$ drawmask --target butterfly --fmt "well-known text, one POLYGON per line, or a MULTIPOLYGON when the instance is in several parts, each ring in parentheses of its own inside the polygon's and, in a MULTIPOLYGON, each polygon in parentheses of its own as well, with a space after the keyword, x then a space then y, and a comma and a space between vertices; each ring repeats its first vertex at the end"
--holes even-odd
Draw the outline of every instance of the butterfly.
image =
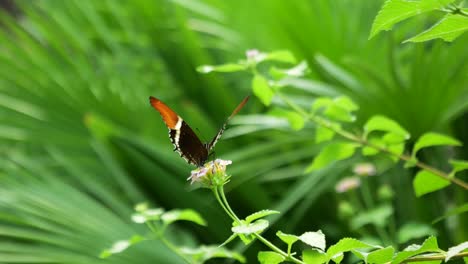
POLYGON ((198 167, 202 167, 207 160, 210 153, 223 133, 229 120, 241 110, 243 106, 247 103, 249 96, 246 96, 234 110, 211 141, 203 144, 200 139, 185 121, 175 112, 160 100, 152 96, 149 97, 150 103, 160 114, 165 124, 169 130, 169 138, 174 146, 174 150, 184 159, 190 164, 196 165, 198 167))

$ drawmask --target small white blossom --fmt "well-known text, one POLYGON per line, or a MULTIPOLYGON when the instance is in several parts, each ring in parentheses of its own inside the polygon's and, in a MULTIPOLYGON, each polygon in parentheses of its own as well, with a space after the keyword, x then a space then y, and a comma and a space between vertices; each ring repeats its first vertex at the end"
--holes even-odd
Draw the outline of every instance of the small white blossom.
POLYGON ((355 189, 359 187, 361 183, 360 179, 356 177, 347 177, 338 182, 336 186, 335 187, 336 192, 339 193, 343 193, 353 189, 355 189))
POLYGON ((356 175, 363 176, 371 176, 375 175, 377 171, 375 166, 373 164, 369 163, 359 163, 361 164, 356 164, 353 170, 353 171, 356 175))

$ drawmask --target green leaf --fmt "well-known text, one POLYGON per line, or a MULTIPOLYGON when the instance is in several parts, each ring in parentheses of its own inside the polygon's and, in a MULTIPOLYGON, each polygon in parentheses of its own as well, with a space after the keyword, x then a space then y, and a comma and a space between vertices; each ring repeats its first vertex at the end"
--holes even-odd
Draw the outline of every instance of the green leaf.
POLYGON ((353 230, 360 228, 368 224, 372 224, 379 227, 384 227, 387 223, 393 213, 393 208, 390 204, 385 204, 360 213, 358 215, 351 219, 350 225, 353 230))
POLYGON ((233 72, 242 71, 247 69, 247 66, 242 64, 228 63, 230 64, 214 65, 204 65, 197 67, 197 71, 201 73, 220 72, 233 72))
POLYGON ((435 235, 437 231, 430 226, 426 224, 418 223, 413 223, 409 222, 411 223, 406 223, 401 227, 398 229, 397 236, 398 242, 399 244, 403 244, 413 239, 415 239, 423 237, 427 237, 431 235, 435 235))
POLYGON ((405 139, 409 139, 409 133, 396 122, 384 116, 379 115, 375 115, 368 120, 364 126, 365 134, 366 139, 370 132, 377 131, 382 131, 395 133, 395 134, 403 136, 405 139))
POLYGON ((167 225, 172 223, 176 221, 189 221, 195 223, 199 225, 206 226, 206 221, 202 218, 200 214, 195 211, 191 209, 185 209, 183 210, 172 210, 165 213, 161 216, 162 221, 167 225))
POLYGON ((450 185, 450 181, 447 180, 430 172, 424 170, 420 170, 417 174, 413 181, 413 187, 415 191, 416 196, 419 197, 425 194, 439 190, 446 187, 450 185))
POLYGON ((388 156, 395 162, 399 161, 399 155, 400 157, 403 153, 405 149, 405 145, 406 144, 403 143, 399 144, 391 145, 387 146, 388 151, 395 154, 397 156, 388 156))
POLYGON ((269 226, 269 222, 268 221, 263 219, 260 219, 252 223, 247 223, 243 222, 242 224, 235 226, 231 228, 232 232, 236 234, 242 234, 246 235, 256 233, 262 232, 264 230, 269 226))
POLYGON ((416 245, 414 244, 409 246, 403 251, 397 253, 393 260, 391 264, 397 264, 413 256, 418 255, 422 253, 433 252, 441 252, 441 251, 438 247, 437 241, 436 237, 432 236, 427 239, 426 239, 422 245, 416 245))
POLYGON ((431 40, 436 38, 440 38, 448 42, 452 41, 468 30, 468 17, 462 15, 454 14, 448 14, 436 24, 427 30, 403 42, 421 42, 431 40))
MULTIPOLYGON (((160 208, 157 208, 153 209, 147 209, 138 213, 133 214, 132 217, 131 216, 133 222, 141 224, 141 223, 145 223, 148 221, 156 221, 160 220, 164 212, 164 210, 160 208)), ((139 208, 137 209, 141 209, 143 208, 139 208)))
POLYGON ((278 253, 271 251, 260 251, 258 254, 258 261, 262 264, 277 264, 283 262, 285 259, 286 258, 278 253))
POLYGON ((308 66, 307 62, 303 61, 302 62, 295 66, 291 68, 287 69, 280 69, 276 67, 271 67, 269 71, 270 75, 274 77, 277 80, 281 79, 287 76, 294 77, 301 77, 305 75, 308 70, 308 66))
POLYGON ((313 247, 321 249, 323 251, 325 250, 326 244, 325 235, 321 232, 323 231, 319 230, 315 232, 306 232, 299 236, 299 239, 303 242, 313 247))
POLYGON ((265 106, 269 106, 271 103, 274 93, 272 89, 270 87, 266 78, 261 75, 256 74, 253 79, 252 82, 253 93, 256 95, 265 106))
POLYGON ((453 168, 449 175, 450 178, 454 177, 456 173, 460 171, 467 170, 468 168, 468 161, 462 160, 449 160, 449 162, 452 166, 453 168))
POLYGON ((343 253, 344 252, 350 251, 354 249, 365 248, 373 248, 374 246, 368 244, 353 238, 344 238, 334 245, 330 246, 327 251, 327 255, 329 259, 332 259, 338 255, 343 253))
POLYGON ((334 103, 338 106, 342 108, 347 110, 349 112, 355 111, 359 109, 359 107, 353 100, 346 96, 341 96, 334 99, 334 103))
POLYGON ((454 146, 458 146, 462 145, 462 143, 456 139, 452 138, 452 137, 436 133, 431 132, 423 134, 415 143, 412 153, 412 156, 415 157, 418 151, 423 148, 434 146, 445 145, 454 146))
POLYGON ((354 122, 356 119, 356 117, 346 109, 339 106, 335 104, 331 104, 324 112, 324 116, 325 115, 330 118, 338 121, 347 122, 354 122))
POLYGON ((334 131, 330 129, 323 126, 317 126, 316 129, 315 138, 315 142, 318 143, 329 141, 334 138, 335 133, 334 131))
POLYGON ((300 130, 304 127, 305 123, 304 117, 296 112, 279 108, 275 108, 268 112, 269 115, 271 115, 279 117, 283 117, 287 119, 292 129, 296 131, 300 130))
MULTIPOLYGON (((380 152, 379 150, 373 147, 365 146, 363 146, 361 151, 364 156, 371 156, 379 154, 380 152)), ((383 148, 387 147, 381 138, 373 137, 372 137, 368 139, 368 142, 374 146, 378 146, 383 148)))
POLYGON ((389 30, 397 23, 413 16, 426 12, 437 9, 446 5, 455 0, 428 0, 418 1, 396 0, 387 0, 382 8, 379 12, 373 23, 369 39, 373 37, 378 33, 383 30, 389 30))
POLYGON ((326 254, 315 249, 307 249, 302 252, 302 257, 303 261, 307 264, 321 264, 326 263, 328 259, 326 254))
POLYGON ((183 254, 191 257, 193 261, 192 263, 204 263, 210 259, 217 258, 225 258, 234 259, 242 263, 246 262, 245 258, 240 254, 238 253, 219 246, 204 246, 204 245, 197 248, 193 248, 181 247, 180 250, 183 254))
POLYGON ((405 141, 405 136, 391 132, 387 132, 382 138, 382 140, 386 145, 390 145, 397 144, 401 143, 405 141))
POLYGON ((265 209, 254 213, 246 217, 245 221, 248 223, 250 223, 256 220, 264 217, 270 215, 275 214, 279 214, 280 212, 278 211, 265 209))
POLYGON ((290 246, 298 240, 301 239, 298 236, 284 233, 281 231, 277 231, 276 235, 284 242, 288 245, 288 247, 290 246))
POLYGON ((344 142, 333 142, 323 148, 319 154, 315 158, 311 164, 306 168, 306 172, 311 172, 311 171, 320 169, 332 163, 333 162, 343 160, 350 157, 354 154, 358 144, 354 143, 344 142))
POLYGON ((114 254, 120 253, 124 251, 131 246, 147 239, 143 237, 138 235, 134 235, 133 237, 128 240, 121 240, 114 243, 111 248, 106 250, 102 251, 99 257, 102 258, 107 258, 114 254))
POLYGON ((390 262, 392 260, 395 249, 391 246, 388 247, 380 249, 378 249, 369 253, 367 256, 366 263, 373 263, 378 264, 390 262))
POLYGON ((275 51, 268 53, 266 53, 266 57, 262 60, 265 61, 275 61, 289 63, 293 64, 297 63, 297 61, 294 55, 288 50, 277 50, 279 51, 275 51))
POLYGON ((333 100, 331 98, 325 97, 318 97, 313 103, 311 108, 312 112, 313 113, 314 113, 321 109, 326 109, 330 106, 334 104, 333 100))
POLYGON ((465 250, 468 249, 468 241, 466 241, 456 246, 449 248, 446 254, 445 262, 446 262, 452 258, 452 257, 465 250))

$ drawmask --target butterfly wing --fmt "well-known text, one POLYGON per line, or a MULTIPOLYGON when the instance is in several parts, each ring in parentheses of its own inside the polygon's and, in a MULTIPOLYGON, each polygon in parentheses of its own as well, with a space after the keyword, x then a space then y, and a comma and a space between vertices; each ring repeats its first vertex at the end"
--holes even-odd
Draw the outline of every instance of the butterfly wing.
POLYGON ((206 144, 206 148, 208 153, 213 149, 215 145, 222 135, 226 128, 227 124, 231 118, 237 114, 243 107, 247 102, 248 101, 250 96, 246 96, 241 102, 234 110, 224 123, 221 128, 218 132, 210 142, 206 144))
POLYGON ((198 166, 202 166, 208 157, 208 151, 195 133, 185 121, 176 113, 160 100, 151 96, 150 101, 151 105, 158 111, 169 130, 169 136, 176 152, 190 164, 198 166))

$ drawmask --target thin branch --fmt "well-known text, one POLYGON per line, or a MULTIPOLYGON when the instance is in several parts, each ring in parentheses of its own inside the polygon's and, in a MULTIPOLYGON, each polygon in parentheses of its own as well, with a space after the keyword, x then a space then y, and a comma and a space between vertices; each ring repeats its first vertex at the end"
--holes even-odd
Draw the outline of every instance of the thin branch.
MULTIPOLYGON (((375 149, 381 152, 398 158, 401 160, 408 161, 412 160, 411 156, 404 154, 398 154, 380 146, 375 145, 363 138, 354 134, 342 130, 335 127, 328 121, 324 119, 317 116, 312 116, 290 100, 284 96, 280 93, 278 93, 282 100, 287 104, 293 109, 300 114, 305 118, 319 125, 329 129, 333 131, 344 138, 375 149)), ((442 178, 464 188, 466 190, 468 190, 468 183, 464 182, 464 181, 454 177, 451 177, 446 173, 438 169, 419 161, 414 165, 442 178)))

